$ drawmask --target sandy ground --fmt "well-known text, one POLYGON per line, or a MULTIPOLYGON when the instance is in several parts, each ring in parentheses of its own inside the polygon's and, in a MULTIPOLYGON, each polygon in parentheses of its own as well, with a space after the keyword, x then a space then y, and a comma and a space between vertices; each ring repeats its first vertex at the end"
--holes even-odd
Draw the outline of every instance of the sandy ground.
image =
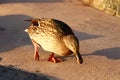
POLYGON ((81 3, 76 0, 22 0, 1 0, 0 3, 0 58, 0 80, 55 80, 120 80, 120 18, 115 17, 98 10, 95 9, 91 7, 82 5, 81 3), (24 21, 25 19, 38 18, 42 18, 44 17, 51 18, 55 18, 63 21, 70 25, 73 30, 75 34, 78 38, 80 43, 80 51, 82 56, 84 60, 84 64, 77 64, 75 60, 73 55, 64 57, 65 61, 60 63, 52 63, 47 61, 48 56, 49 58, 50 53, 46 52, 40 48, 40 61, 34 61, 33 56, 33 46, 30 40, 28 35, 24 31, 24 29, 28 27, 29 23, 24 21))

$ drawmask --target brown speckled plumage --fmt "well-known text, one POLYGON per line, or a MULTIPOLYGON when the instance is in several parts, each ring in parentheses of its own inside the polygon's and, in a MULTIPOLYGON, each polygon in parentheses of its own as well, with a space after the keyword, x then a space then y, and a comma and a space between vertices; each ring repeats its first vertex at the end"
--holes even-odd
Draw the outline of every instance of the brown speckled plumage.
POLYGON ((77 60, 77 62, 82 63, 83 61, 83 60, 79 52, 79 42, 77 38, 75 36, 72 30, 68 25, 61 21, 54 19, 43 18, 41 19, 37 19, 31 20, 31 24, 32 23, 30 27, 24 31, 28 32, 29 35, 33 43, 35 43, 43 48, 44 50, 49 51, 53 53, 57 54, 61 56, 70 55, 68 54, 74 53, 77 60))

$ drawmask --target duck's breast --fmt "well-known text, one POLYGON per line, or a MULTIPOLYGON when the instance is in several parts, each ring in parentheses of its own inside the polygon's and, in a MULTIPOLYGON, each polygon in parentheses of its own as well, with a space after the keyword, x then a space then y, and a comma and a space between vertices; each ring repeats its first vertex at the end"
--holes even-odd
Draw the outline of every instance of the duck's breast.
POLYGON ((44 50, 52 52, 61 56, 63 56, 69 54, 70 51, 65 45, 62 38, 60 36, 56 35, 49 35, 41 34, 33 37, 35 38, 32 40, 35 40, 44 50))

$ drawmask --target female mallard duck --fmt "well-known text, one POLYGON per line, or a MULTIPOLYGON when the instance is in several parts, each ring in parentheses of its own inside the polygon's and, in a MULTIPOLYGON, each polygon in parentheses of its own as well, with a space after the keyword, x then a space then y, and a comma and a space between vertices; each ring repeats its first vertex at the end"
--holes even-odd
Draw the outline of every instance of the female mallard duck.
POLYGON ((53 53, 51 54, 49 59, 47 60, 53 62, 55 63, 63 61, 62 60, 58 58, 57 59, 54 55, 54 53, 61 56, 70 55, 68 54, 74 53, 74 54, 76 58, 77 62, 82 64, 83 62, 83 60, 79 52, 79 42, 77 38, 75 36, 72 30, 68 25, 61 21, 54 19, 43 18, 41 19, 27 20, 25 21, 29 21, 31 22, 31 26, 27 29, 25 30, 29 35, 31 40, 32 40, 34 47, 35 51, 34 56, 35 60, 39 60, 38 47, 40 47, 40 46, 45 50, 53 53))

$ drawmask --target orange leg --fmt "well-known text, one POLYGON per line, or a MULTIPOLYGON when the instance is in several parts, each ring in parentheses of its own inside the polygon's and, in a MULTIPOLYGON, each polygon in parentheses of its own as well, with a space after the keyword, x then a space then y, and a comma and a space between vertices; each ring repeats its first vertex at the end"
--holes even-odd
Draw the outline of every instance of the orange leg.
POLYGON ((35 60, 39 60, 38 48, 38 44, 33 40, 32 40, 34 47, 34 58, 35 60))
POLYGON ((58 62, 62 62, 62 59, 58 58, 55 57, 53 52, 48 59, 48 61, 50 61, 56 63, 58 62))

